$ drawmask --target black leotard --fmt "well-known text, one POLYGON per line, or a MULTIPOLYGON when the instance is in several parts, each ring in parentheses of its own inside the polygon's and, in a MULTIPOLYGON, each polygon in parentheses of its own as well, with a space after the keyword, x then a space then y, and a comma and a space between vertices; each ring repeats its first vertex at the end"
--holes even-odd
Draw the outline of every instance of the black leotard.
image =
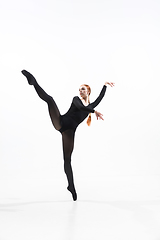
POLYGON ((104 96, 106 91, 106 86, 104 85, 98 97, 95 101, 86 106, 85 107, 81 100, 78 96, 74 97, 73 99, 70 107, 66 114, 62 115, 61 116, 61 124, 62 126, 60 130, 59 130, 61 133, 65 131, 66 130, 71 129, 75 131, 78 125, 87 117, 89 113, 94 113, 94 109, 100 102, 104 96))

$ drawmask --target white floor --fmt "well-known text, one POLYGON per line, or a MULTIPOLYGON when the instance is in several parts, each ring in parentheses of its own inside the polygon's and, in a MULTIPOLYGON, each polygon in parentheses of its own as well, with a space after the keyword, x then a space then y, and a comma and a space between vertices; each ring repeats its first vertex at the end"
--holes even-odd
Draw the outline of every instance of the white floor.
POLYGON ((160 240, 160 176, 111 176, 109 177, 76 179, 78 196, 78 200, 73 202, 69 192, 65 188, 63 180, 59 183, 50 181, 41 183, 39 180, 31 183, 23 181, 14 180, 10 182, 1 183, 0 214, 0 240, 91 240, 160 240))

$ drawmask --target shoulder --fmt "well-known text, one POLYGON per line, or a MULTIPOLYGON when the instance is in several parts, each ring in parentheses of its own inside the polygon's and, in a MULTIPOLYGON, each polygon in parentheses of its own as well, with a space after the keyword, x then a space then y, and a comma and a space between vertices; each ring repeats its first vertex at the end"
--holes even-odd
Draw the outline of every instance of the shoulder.
POLYGON ((73 96, 73 101, 79 101, 81 99, 77 96, 75 96, 74 98, 73 96))
POLYGON ((78 96, 74 96, 72 102, 75 106, 76 105, 79 104, 79 100, 80 100, 78 96))

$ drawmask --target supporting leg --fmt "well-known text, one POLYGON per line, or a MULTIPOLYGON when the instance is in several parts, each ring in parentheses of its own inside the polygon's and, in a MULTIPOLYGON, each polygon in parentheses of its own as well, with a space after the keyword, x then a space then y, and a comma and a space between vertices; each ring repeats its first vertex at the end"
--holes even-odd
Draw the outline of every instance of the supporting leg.
POLYGON ((74 184, 73 173, 71 163, 71 155, 73 150, 74 144, 74 137, 75 133, 74 130, 66 130, 66 131, 62 133, 63 146, 64 162, 64 170, 66 174, 68 182, 68 186, 67 188, 71 193, 74 201, 78 200, 77 199, 77 195, 74 184))

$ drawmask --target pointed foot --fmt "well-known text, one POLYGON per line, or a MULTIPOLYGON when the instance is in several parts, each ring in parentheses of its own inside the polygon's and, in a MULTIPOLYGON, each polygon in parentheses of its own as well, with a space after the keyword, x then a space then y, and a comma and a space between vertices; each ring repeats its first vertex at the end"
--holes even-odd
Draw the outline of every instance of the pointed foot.
POLYGON ((72 188, 69 186, 67 187, 68 191, 70 191, 71 192, 73 200, 76 201, 77 199, 77 194, 74 188, 72 188))
POLYGON ((34 85, 34 84, 36 80, 33 75, 28 72, 29 71, 23 70, 21 71, 23 75, 27 78, 28 82, 30 85, 34 85))

